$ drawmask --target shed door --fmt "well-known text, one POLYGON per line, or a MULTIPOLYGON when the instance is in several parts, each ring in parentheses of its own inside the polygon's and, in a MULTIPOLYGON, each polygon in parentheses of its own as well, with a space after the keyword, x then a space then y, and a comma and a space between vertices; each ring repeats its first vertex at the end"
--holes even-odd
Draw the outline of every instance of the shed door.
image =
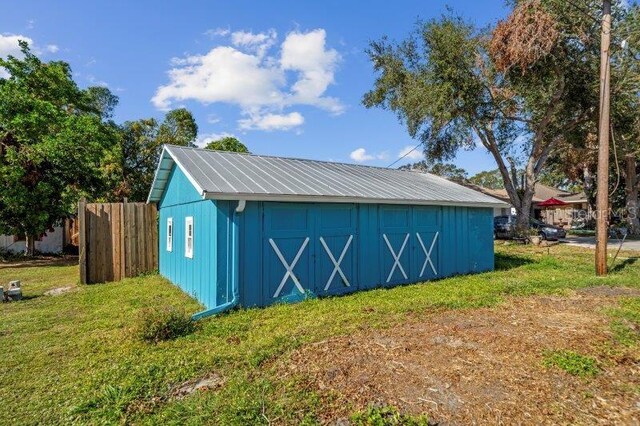
POLYGON ((318 213, 315 237, 316 247, 316 281, 315 292, 319 295, 333 295, 353 291, 357 288, 357 221, 357 211, 354 205, 349 204, 341 205, 318 205, 318 213))
POLYGON ((379 241, 381 265, 381 273, 380 282, 384 285, 391 285, 408 282, 410 281, 411 267, 411 208, 403 206, 381 206, 379 212, 380 224, 379 241))
POLYGON ((412 237, 414 244, 412 269, 411 276, 414 281, 429 280, 436 278, 441 274, 440 267, 440 242, 442 237, 440 234, 440 208, 428 206, 415 206, 413 209, 413 230, 412 237))
POLYGON ((485 271, 493 269, 494 256, 493 251, 493 214, 491 209, 470 208, 468 211, 469 235, 469 272, 476 272, 485 271))
POLYGON ((312 225, 309 206, 282 204, 265 204, 264 213, 263 262, 263 299, 265 304, 269 304, 279 300, 298 300, 303 298, 306 291, 313 290, 312 257, 314 245, 312 239, 312 225))

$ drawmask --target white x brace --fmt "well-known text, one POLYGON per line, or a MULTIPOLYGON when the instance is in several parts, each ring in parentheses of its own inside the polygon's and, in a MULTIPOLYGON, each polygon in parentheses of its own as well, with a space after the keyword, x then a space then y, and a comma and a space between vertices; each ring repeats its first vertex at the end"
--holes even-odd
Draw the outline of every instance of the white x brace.
POLYGON ((439 234, 440 233, 436 232, 430 246, 429 250, 427 250, 419 233, 416 233, 417 238, 423 250, 426 257, 421 270, 419 277, 422 277, 425 271, 427 264, 429 264, 434 274, 437 275, 437 272, 431 259, 431 254, 434 247, 439 234))
POLYGON ((384 239, 389 250, 391 254, 394 259, 394 263, 386 281, 387 283, 390 282, 396 267, 398 267, 405 279, 409 279, 403 267, 400 262, 400 258, 405 248, 409 238, 410 233, 407 233, 405 237, 402 245, 397 255, 396 254, 387 237, 386 234, 383 234, 383 239, 384 239))
POLYGON ((346 286, 350 286, 349 281, 343 272, 340 266, 341 263, 348 250, 353 238, 353 235, 350 235, 337 261, 335 259, 331 251, 327 245, 323 237, 320 237, 320 241, 328 255, 334 266, 334 268, 325 286, 324 291, 328 290, 331 284, 336 273, 340 275, 343 280, 343 282, 346 286))
POLYGON ((271 245, 277 256, 285 268, 286 272, 281 281, 276 291, 273 296, 273 298, 277 298, 282 290, 288 278, 290 276, 298 290, 302 293, 304 293, 304 290, 295 274, 294 275, 293 269, 297 263, 307 245, 309 241, 309 237, 306 237, 291 264, 288 264, 284 257, 280 251, 274 240, 270 238, 269 241, 271 245))

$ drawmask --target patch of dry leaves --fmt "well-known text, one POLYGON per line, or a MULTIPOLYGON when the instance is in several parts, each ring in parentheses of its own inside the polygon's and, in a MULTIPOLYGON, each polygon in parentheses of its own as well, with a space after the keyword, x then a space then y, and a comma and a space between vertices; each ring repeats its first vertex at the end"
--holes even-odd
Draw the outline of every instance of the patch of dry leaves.
POLYGON ((401 411, 415 414, 426 413, 432 421, 442 424, 640 424, 640 359, 635 351, 611 352, 612 339, 608 320, 602 309, 616 304, 620 296, 638 295, 638 291, 601 287, 578 292, 569 297, 542 297, 514 298, 499 307, 441 312, 411 319, 406 323, 383 330, 365 330, 354 335, 335 338, 301 347, 290 358, 279 360, 277 367, 282 376, 300 379, 324 398, 322 421, 331 423, 371 404, 388 404, 397 406, 401 411), (590 380, 574 377, 556 368, 542 367, 544 350, 571 350, 596 357, 601 363, 602 373, 590 380))

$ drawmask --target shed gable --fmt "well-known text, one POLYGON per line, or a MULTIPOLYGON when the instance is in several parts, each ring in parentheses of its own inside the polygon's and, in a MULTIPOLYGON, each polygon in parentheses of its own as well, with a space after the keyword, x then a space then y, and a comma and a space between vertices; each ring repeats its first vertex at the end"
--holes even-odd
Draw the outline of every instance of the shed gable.
POLYGON ((194 187, 190 181, 178 166, 174 164, 169 174, 168 180, 159 203, 160 208, 176 205, 190 203, 204 199, 203 198, 194 187))

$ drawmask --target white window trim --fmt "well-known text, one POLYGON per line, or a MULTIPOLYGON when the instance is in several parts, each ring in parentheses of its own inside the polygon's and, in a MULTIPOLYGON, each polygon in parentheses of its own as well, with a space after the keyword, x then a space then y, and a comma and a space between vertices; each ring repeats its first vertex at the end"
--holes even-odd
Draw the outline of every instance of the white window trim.
POLYGON ((193 258, 194 236, 194 222, 192 216, 185 217, 185 257, 189 258, 193 258), (191 227, 191 236, 189 236, 189 227, 191 227))
POLYGON ((166 247, 166 251, 171 252, 172 252, 173 240, 174 229, 173 226, 173 219, 174 218, 171 217, 167 218, 167 232, 166 247))

